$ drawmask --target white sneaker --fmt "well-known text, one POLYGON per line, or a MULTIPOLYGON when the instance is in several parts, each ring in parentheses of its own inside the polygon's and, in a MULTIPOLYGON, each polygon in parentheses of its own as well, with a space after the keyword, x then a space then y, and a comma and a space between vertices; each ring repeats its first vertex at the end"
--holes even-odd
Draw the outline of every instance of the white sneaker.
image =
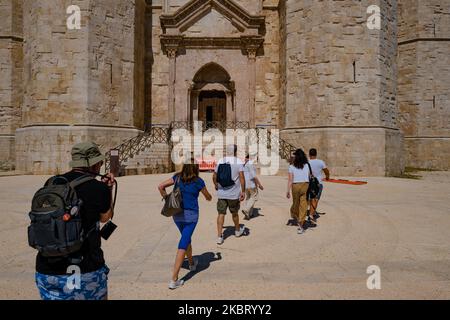
POLYGON ((235 231, 235 235, 236 237, 240 237, 244 234, 245 230, 245 226, 242 226, 239 231, 235 231))
POLYGON ((301 227, 299 227, 298 230, 298 234, 303 234, 305 232, 303 228, 301 227))
POLYGON ((223 237, 218 237, 217 242, 218 245, 222 245, 224 242, 224 241, 223 237))
POLYGON ((184 284, 184 280, 179 280, 175 281, 171 280, 169 284, 169 289, 174 290, 183 286, 184 284))
POLYGON ((197 258, 193 258, 194 263, 193 265, 189 265, 189 268, 190 272, 194 272, 198 269, 197 268, 199 262, 197 258))

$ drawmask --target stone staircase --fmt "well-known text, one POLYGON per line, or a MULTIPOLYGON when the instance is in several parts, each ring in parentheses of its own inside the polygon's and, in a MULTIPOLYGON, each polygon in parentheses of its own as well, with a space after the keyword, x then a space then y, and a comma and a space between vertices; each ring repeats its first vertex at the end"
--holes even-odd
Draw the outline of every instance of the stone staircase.
POLYGON ((124 175, 134 175, 155 174, 166 173, 172 171, 173 167, 170 162, 170 148, 169 144, 163 143, 155 143, 150 146, 146 148, 138 154, 132 157, 123 163, 124 171, 124 175))
MULTIPOLYGON (((154 127, 147 132, 126 141, 113 150, 119 150, 120 175, 135 175, 165 173, 171 172, 176 169, 172 162, 171 155, 173 146, 171 140, 172 132, 172 128, 166 128, 154 127)), ((287 175, 289 164, 287 160, 296 148, 279 138, 279 148, 278 153, 279 167, 276 173, 270 166, 265 166, 260 163, 255 164, 261 173, 270 171, 270 174, 287 175)), ((270 142, 272 138, 270 130, 267 136, 264 135, 264 129, 256 129, 247 138, 247 146, 250 143, 258 143, 262 139, 267 142, 268 150, 271 147, 270 142)), ((191 144, 191 150, 193 153, 196 147, 204 153, 207 144, 194 138, 191 144)), ((109 171, 110 167, 109 159, 110 151, 107 156, 105 171, 109 171)), ((226 154, 226 147, 224 144, 223 155, 226 154)))

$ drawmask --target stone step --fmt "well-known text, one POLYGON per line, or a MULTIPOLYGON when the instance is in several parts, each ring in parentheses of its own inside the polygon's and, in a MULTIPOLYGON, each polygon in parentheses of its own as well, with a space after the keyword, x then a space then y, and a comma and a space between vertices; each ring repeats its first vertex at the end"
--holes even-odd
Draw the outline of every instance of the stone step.
POLYGON ((170 154, 169 145, 162 143, 157 143, 147 148, 143 151, 131 158, 123 164, 124 170, 124 175, 138 175, 147 174, 166 173, 172 171, 172 167, 170 159, 170 154))

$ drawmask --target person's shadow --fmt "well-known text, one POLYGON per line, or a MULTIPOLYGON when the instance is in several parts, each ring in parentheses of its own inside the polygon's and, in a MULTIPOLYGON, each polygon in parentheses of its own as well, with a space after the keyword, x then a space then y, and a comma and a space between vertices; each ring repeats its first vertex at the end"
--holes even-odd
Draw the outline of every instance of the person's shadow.
POLYGON ((260 213, 261 209, 262 208, 253 208, 252 213, 250 220, 251 220, 255 219, 259 217, 263 217, 265 216, 260 213))
MULTIPOLYGON (((194 256, 194 258, 198 259, 198 263, 196 271, 190 272, 185 276, 181 279, 186 282, 190 280, 192 278, 197 274, 206 270, 209 268, 211 263, 217 261, 222 260, 222 257, 220 252, 219 252, 215 254, 212 252, 206 252, 199 256, 194 256)), ((189 263, 188 261, 184 261, 182 267, 182 268, 190 270, 189 269, 189 263)))
MULTIPOLYGON (((235 226, 228 226, 224 227, 223 237, 224 241, 231 236, 234 236, 235 234, 235 226)), ((245 225, 245 229, 243 234, 242 237, 251 235, 250 234, 250 229, 246 226, 245 225)), ((241 227, 243 226, 241 223, 241 227)))

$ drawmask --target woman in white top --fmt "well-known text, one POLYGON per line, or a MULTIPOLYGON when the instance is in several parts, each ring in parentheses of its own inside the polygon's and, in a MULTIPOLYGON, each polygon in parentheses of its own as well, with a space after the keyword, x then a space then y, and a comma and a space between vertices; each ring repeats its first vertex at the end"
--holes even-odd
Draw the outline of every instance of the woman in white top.
POLYGON ((289 168, 287 199, 291 199, 291 189, 292 191, 292 197, 293 203, 291 207, 291 217, 297 221, 299 226, 298 231, 299 234, 303 234, 306 220, 308 206, 307 197, 307 193, 309 185, 309 178, 310 176, 307 157, 303 150, 298 149, 294 154, 293 164, 289 168))

